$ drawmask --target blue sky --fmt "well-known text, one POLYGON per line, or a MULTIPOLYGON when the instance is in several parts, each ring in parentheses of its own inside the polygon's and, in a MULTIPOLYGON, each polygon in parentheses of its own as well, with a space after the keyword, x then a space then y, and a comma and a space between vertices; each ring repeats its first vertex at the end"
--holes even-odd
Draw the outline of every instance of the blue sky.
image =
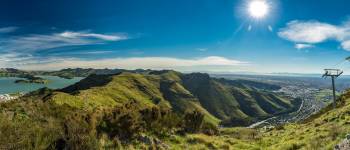
POLYGON ((350 2, 346 0, 257 0, 265 2, 268 6, 268 13, 263 17, 258 19, 251 16, 248 11, 249 5, 253 0, 132 0, 125 1, 117 0, 74 0, 45 1, 39 0, 1 0, 0 5, 0 67, 13 67, 32 70, 48 70, 70 67, 118 68, 133 69, 141 68, 148 69, 172 69, 188 72, 194 71, 213 72, 245 72, 268 73, 279 72, 302 73, 322 73, 322 69, 335 67, 350 71, 350 62, 342 62, 350 53, 350 26, 349 11, 350 2))

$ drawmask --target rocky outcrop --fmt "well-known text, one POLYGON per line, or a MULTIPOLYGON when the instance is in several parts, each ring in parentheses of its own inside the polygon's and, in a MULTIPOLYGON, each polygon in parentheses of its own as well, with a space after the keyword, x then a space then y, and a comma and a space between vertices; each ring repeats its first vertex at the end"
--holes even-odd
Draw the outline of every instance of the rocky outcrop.
POLYGON ((334 150, 350 150, 350 134, 347 134, 345 139, 335 146, 334 150))

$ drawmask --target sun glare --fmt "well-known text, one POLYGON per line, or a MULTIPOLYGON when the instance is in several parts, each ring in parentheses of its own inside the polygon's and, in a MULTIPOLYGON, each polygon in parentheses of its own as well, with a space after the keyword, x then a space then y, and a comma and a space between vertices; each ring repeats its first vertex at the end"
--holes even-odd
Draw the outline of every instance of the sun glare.
POLYGON ((252 17, 257 18, 262 18, 266 16, 269 10, 269 6, 266 2, 265 0, 254 0, 250 2, 248 8, 249 13, 252 17))

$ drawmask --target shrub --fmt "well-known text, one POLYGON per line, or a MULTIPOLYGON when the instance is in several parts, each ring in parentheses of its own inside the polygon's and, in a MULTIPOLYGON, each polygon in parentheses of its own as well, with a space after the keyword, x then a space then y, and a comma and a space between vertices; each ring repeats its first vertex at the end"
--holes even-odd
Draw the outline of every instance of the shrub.
POLYGON ((204 120, 204 114, 201 113, 197 111, 193 111, 193 112, 186 113, 184 117, 184 130, 187 132, 194 133, 199 132, 202 128, 202 127, 204 120))
POLYGON ((232 117, 228 119, 222 121, 221 124, 222 126, 231 127, 242 126, 246 126, 250 125, 253 121, 252 119, 248 118, 238 118, 232 117))
POLYGON ((201 128, 201 132, 205 133, 203 134, 212 135, 217 135, 219 132, 219 130, 217 126, 213 124, 208 122, 204 122, 201 128))
POLYGON ((62 139, 58 139, 55 143, 65 144, 63 145, 57 145, 56 147, 58 146, 63 147, 66 149, 87 149, 85 150, 94 149, 98 149, 99 145, 99 144, 94 127, 90 126, 89 122, 88 121, 87 116, 78 114, 74 114, 76 115, 68 117, 65 121, 63 125, 64 129, 64 136, 62 139))
POLYGON ((140 114, 137 112, 130 112, 123 114, 118 111, 119 110, 115 110, 111 113, 105 115, 100 123, 97 128, 100 133, 104 133, 108 134, 110 138, 116 138, 116 137, 122 140, 132 139, 135 135, 142 131, 144 123, 141 121, 140 114))
POLYGON ((344 130, 341 126, 337 125, 333 124, 335 125, 331 125, 329 131, 329 136, 330 136, 332 140, 336 140, 341 133, 343 133, 344 130))
POLYGON ((15 118, 11 118, 11 119, 4 115, 0 114, 0 149, 47 149, 52 146, 53 141, 57 138, 61 136, 59 129, 56 125, 49 120, 45 123, 39 124, 32 121, 26 119, 22 120, 19 120, 15 118))

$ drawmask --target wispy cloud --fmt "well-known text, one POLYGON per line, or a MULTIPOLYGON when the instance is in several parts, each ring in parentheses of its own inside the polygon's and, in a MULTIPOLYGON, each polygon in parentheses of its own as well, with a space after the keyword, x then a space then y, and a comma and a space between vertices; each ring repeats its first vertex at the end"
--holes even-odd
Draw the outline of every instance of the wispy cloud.
POLYGON ((10 63, 24 61, 31 60, 33 58, 32 55, 28 54, 12 53, 3 53, 5 54, 1 54, 0 57, 0 62, 1 64, 10 63))
POLYGON ((207 51, 209 49, 207 48, 197 48, 196 50, 203 52, 207 51))
POLYGON ((268 25, 268 30, 271 32, 273 32, 273 27, 270 25, 268 25))
POLYGON ((103 54, 116 52, 118 51, 86 51, 88 52, 83 52, 81 53, 92 54, 103 54))
POLYGON ((58 35, 63 37, 72 39, 87 38, 92 38, 104 40, 109 41, 115 41, 127 39, 128 38, 124 35, 111 35, 101 34, 85 32, 77 32, 65 31, 67 32, 59 33, 58 35))
POLYGON ((18 27, 12 26, 8 27, 4 27, 0 28, 0 33, 10 33, 15 31, 19 28, 18 27))
POLYGON ((313 48, 314 46, 310 44, 302 44, 298 43, 300 44, 295 44, 295 48, 299 50, 309 48, 313 48))
POLYGON ((340 46, 341 45, 343 49, 350 51, 350 23, 345 23, 341 25, 333 25, 328 23, 324 23, 317 21, 299 21, 295 20, 297 21, 292 21, 288 23, 286 27, 281 29, 278 33, 280 37, 290 41, 298 43, 315 44, 327 41, 328 40, 332 40, 340 42, 340 46))
POLYGON ((9 37, 5 39, 1 39, 0 42, 1 44, 0 49, 8 51, 22 52, 28 52, 39 51, 48 49, 57 48, 68 46, 87 45, 95 44, 99 44, 110 41, 117 41, 124 40, 128 39, 128 36, 124 34, 100 34, 88 32, 77 32, 65 31, 67 32, 48 34, 35 34, 23 36, 9 37))
POLYGON ((70 51, 60 52, 54 53, 56 52, 50 53, 50 56, 64 56, 79 55, 93 55, 100 54, 115 53, 120 51, 114 50, 115 51, 109 50, 90 50, 86 51, 70 51))
POLYGON ((35 63, 31 62, 26 64, 17 65, 16 67, 25 69, 36 70, 40 69, 41 70, 47 70, 67 68, 68 67, 73 68, 77 67, 88 68, 113 68, 136 69, 140 68, 147 69, 169 69, 190 68, 194 68, 200 66, 214 66, 218 67, 223 66, 223 67, 232 66, 230 67, 237 66, 248 65, 249 63, 217 56, 210 56, 208 57, 200 58, 184 59, 168 57, 141 57, 119 58, 112 58, 104 59, 88 60, 77 58, 62 59, 56 58, 50 58, 46 59, 47 61, 51 60, 51 62, 42 62, 42 61, 35 63))

